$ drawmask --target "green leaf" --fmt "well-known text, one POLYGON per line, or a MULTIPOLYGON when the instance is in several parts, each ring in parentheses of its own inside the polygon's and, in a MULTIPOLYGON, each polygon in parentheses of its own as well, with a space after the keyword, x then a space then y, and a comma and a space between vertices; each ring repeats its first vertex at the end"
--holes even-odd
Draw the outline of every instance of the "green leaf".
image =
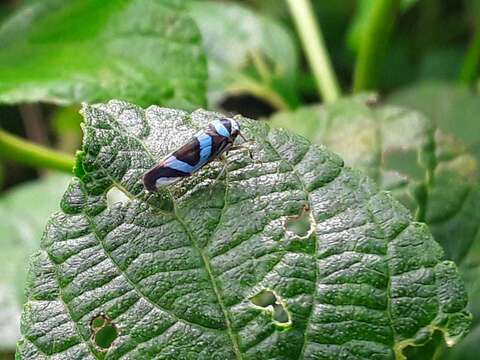
MULTIPOLYGON (((474 240, 479 229, 480 219, 480 204, 479 167, 478 160, 472 154, 469 147, 450 134, 444 132, 431 121, 418 112, 394 106, 367 106, 368 96, 363 96, 356 98, 342 100, 333 104, 307 107, 292 113, 280 113, 272 118, 273 125, 293 130, 309 138, 315 143, 324 144, 342 156, 347 164, 362 169, 378 183, 381 188, 391 191, 394 196, 406 206, 416 213, 417 220, 424 221, 428 224, 436 240, 442 245, 448 258, 459 261, 466 255, 474 240)), ((436 104, 430 103, 429 107, 435 108, 436 104)), ((459 122, 466 121, 457 117, 459 122)))
POLYGON ((193 176, 156 194, 146 194, 141 181, 142 174, 170 151, 182 144, 198 130, 222 115, 201 110, 190 113, 153 106, 145 110, 124 102, 112 101, 107 104, 85 105, 82 111, 85 118, 83 151, 78 158, 77 177, 70 184, 61 203, 62 211, 52 216, 44 233, 41 250, 34 256, 27 287, 28 299, 22 317, 22 339, 18 344, 17 359, 127 358, 136 359, 273 359, 401 358, 401 350, 407 345, 424 343, 435 329, 443 331, 449 344, 453 344, 467 332, 470 316, 464 309, 468 300, 454 263, 441 260, 442 252, 425 225, 413 222, 407 210, 385 192, 380 192, 367 177, 343 166, 343 161, 325 149, 287 132, 269 129, 265 124, 239 117, 249 152, 241 148, 229 152, 227 171, 219 181, 214 181, 223 167, 219 162, 212 163, 193 176), (286 222, 307 211, 311 230, 302 236, 286 229, 286 222), (121 203, 111 199, 112 188, 124 194, 121 203), (107 325, 109 336, 98 334, 107 325))
POLYGON ((179 0, 113 0, 109 1, 91 0, 48 0, 34 2, 23 7, 0 27, 0 102, 11 103, 40 101, 64 104, 79 103, 83 101, 101 101, 114 97, 146 104, 153 103, 189 109, 205 105, 207 69, 201 45, 200 33, 179 0))
POLYGON ((468 150, 474 154, 480 162, 480 138, 478 135, 480 132, 480 121, 478 121, 478 115, 480 112, 480 96, 472 91, 467 87, 459 86, 438 82, 425 82, 396 92, 388 98, 389 103, 405 106, 420 111, 431 119, 443 132, 455 135, 464 142, 468 150))
MULTIPOLYGON (((458 255, 458 261, 468 250, 462 245, 475 246, 474 239, 476 234, 476 242, 480 242, 479 226, 480 222, 479 195, 480 190, 479 175, 480 151, 480 123, 477 118, 480 111, 480 97, 466 87, 436 82, 430 83, 424 83, 401 90, 390 96, 388 100, 390 103, 404 105, 426 114, 443 133, 452 134, 458 139, 462 139, 463 145, 457 145, 464 148, 465 153, 471 153, 475 158, 475 162, 470 158, 464 158, 464 164, 458 162, 457 166, 451 168, 449 176, 444 180, 454 183, 456 178, 463 178, 464 186, 458 186, 456 190, 443 193, 443 197, 447 196, 455 203, 462 205, 465 216, 457 218, 454 227, 439 229, 447 244, 447 253, 452 252, 458 255), (468 233, 470 241, 466 242, 462 241, 468 233), (447 239, 457 238, 459 243, 447 239), (477 228, 476 233, 470 231, 477 228)), ((447 205, 447 212, 450 210, 447 205)))
MULTIPOLYGON (((441 359, 450 360, 476 360, 478 357, 478 344, 480 340, 480 284, 478 280, 480 277, 480 263, 476 263, 473 267, 466 267, 462 269, 463 277, 468 286, 468 293, 470 301, 469 308, 473 314, 474 322, 471 331, 458 346, 451 349, 445 349, 442 355, 441 359)), ((477 257, 480 253, 480 249, 476 249, 477 257)), ((480 245, 480 238, 477 242, 478 246, 480 245)))
POLYGON ((454 82, 458 79, 461 66, 465 56, 465 49, 462 47, 449 47, 429 51, 424 54, 420 64, 419 65, 418 81, 440 80, 454 82))
MULTIPOLYGON (((480 254, 480 207, 478 163, 480 159, 477 115, 480 111, 478 97, 467 89, 432 83, 413 87, 396 93, 389 99, 391 103, 407 106, 421 111, 428 115, 429 119, 415 112, 399 108, 400 114, 389 119, 388 112, 396 108, 392 106, 371 108, 365 105, 365 98, 349 100, 326 107, 309 107, 300 109, 296 112, 279 115, 272 120, 274 124, 295 130, 319 143, 323 143, 339 153, 352 165, 359 166, 377 179, 383 188, 390 189, 395 197, 413 210, 418 210, 422 199, 417 197, 418 191, 428 183, 428 163, 434 166, 434 184, 426 187, 428 201, 423 211, 436 240, 440 242, 446 251, 447 256, 463 263, 462 272, 471 300, 469 307, 477 320, 480 313, 478 278, 480 259, 470 259, 480 254), (432 145, 436 155, 432 157, 432 145), (430 134, 434 134, 433 143, 430 134)), ((459 346, 451 350, 443 350, 442 359, 476 359, 480 323, 475 321, 474 329, 459 346)))
POLYGON ((287 108, 296 106, 299 102, 296 91, 295 80, 296 75, 298 50, 292 36, 282 24, 266 16, 258 14, 247 8, 235 3, 223 3, 211 1, 191 1, 189 5, 190 13, 197 23, 201 31, 208 60, 209 77, 208 88, 208 95, 210 106, 217 106, 228 94, 250 93, 270 103, 277 108, 287 108))
POLYGON ((21 185, 3 195, 0 199, 0 254, 0 312, 0 352, 13 351, 20 334, 19 325, 21 305, 25 299, 23 292, 29 255, 38 249, 41 235, 48 217, 52 212, 58 210, 58 204, 64 189, 71 177, 56 175, 49 176, 44 179, 21 185))
POLYGON ((476 17, 478 21, 478 14, 480 14, 480 1, 478 0, 467 0, 466 3, 467 8, 470 13, 469 14, 475 19, 476 17))
MULTIPOLYGON (((314 106, 300 109, 293 113, 284 113, 273 118, 273 124, 295 130, 319 143, 325 144, 343 156, 349 164, 359 167, 375 178, 382 188, 390 190, 395 197, 423 217, 432 231, 436 240, 442 244, 448 257, 464 263, 462 272, 472 301, 468 307, 475 315, 480 312, 478 304, 478 278, 471 274, 478 274, 480 260, 471 258, 480 252, 476 247, 480 246, 480 198, 478 162, 471 154, 473 146, 467 146, 451 135, 447 135, 432 122, 417 112, 393 106, 367 106, 370 96, 362 96, 322 107, 314 106)), ((467 354, 476 358, 477 353, 470 351, 477 338, 478 331, 476 327, 457 348, 444 352, 443 358, 468 359, 467 354)), ((412 94, 408 99, 413 102, 415 98, 431 113, 441 107, 439 112, 453 106, 449 101, 455 101, 456 97, 443 96, 443 101, 435 101, 412 94)), ((465 109, 464 113, 457 112, 457 123, 467 125, 469 120, 461 117, 473 112, 473 103, 465 100, 460 103, 465 109)), ((420 352, 412 355, 412 359, 428 358, 420 352)), ((430 350, 438 352, 438 343, 433 342, 430 350)))
POLYGON ((478 280, 480 277, 480 232, 479 232, 474 243, 467 256, 464 260, 460 270, 461 270, 462 276, 466 284, 469 298, 470 299, 468 307, 473 316, 472 330, 459 345, 452 349, 445 349, 442 355, 441 359, 448 360, 475 360, 478 356, 478 344, 480 340, 480 283, 478 280))

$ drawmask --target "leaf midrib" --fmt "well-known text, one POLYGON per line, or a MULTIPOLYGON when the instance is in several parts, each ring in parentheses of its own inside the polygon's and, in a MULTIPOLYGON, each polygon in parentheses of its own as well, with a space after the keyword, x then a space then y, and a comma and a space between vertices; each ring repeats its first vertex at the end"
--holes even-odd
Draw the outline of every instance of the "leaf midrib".
MULTIPOLYGON (((176 203, 170 190, 166 189, 171 199, 174 206, 174 210, 172 214, 178 222, 183 228, 190 240, 193 246, 201 256, 205 270, 208 276, 219 305, 224 315, 227 332, 232 343, 232 346, 236 355, 237 359, 241 360, 242 358, 238 342, 234 333, 229 316, 228 311, 222 299, 220 290, 215 280, 208 258, 199 246, 197 241, 188 227, 185 221, 179 215, 176 209, 176 203)), ((116 117, 111 116, 111 119, 126 133, 128 137, 132 138, 141 144, 142 147, 148 156, 154 163, 158 162, 146 146, 139 138, 130 132, 120 123, 118 121, 116 117)), ((154 303, 140 291, 139 291, 135 285, 124 273, 115 261, 107 254, 117 268, 145 300, 159 308, 158 304, 154 303)), ((218 329, 205 327, 199 324, 191 323, 184 319, 181 319, 182 321, 211 330, 219 331, 218 329)), ((135 198, 137 197, 132 194, 126 189, 128 197, 135 198)), ((97 240, 102 244, 103 251, 106 252, 106 251, 101 241, 97 236, 97 240)), ((100 168, 106 172, 109 177, 108 171, 100 165, 100 168)), ((178 319, 178 316, 174 315, 164 309, 162 309, 173 316, 178 319)), ((226 195, 225 193, 224 206, 226 208, 226 195)), ((229 189, 227 185, 225 189, 229 189)))
POLYGON ((212 287, 217 298, 218 303, 224 315, 227 332, 232 343, 233 348, 236 355, 237 359, 241 360, 242 356, 239 347, 238 340, 237 340, 232 327, 230 317, 227 309, 224 303, 222 298, 220 289, 214 277, 213 272, 210 265, 209 259, 198 245, 197 241, 193 235, 184 221, 178 215, 175 210, 175 215, 178 221, 184 228, 194 247, 200 254, 206 271, 210 281, 212 287))

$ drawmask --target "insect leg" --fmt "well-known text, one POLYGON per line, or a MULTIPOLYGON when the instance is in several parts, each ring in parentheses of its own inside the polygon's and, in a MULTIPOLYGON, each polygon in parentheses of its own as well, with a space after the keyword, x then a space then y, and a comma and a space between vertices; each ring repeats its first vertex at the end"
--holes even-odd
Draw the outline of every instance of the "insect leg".
POLYGON ((226 171, 227 165, 228 165, 228 161, 224 153, 219 156, 219 160, 222 162, 223 166, 220 172, 215 179, 214 183, 216 183, 226 171))
POLYGON ((228 162, 226 157, 225 154, 221 154, 218 158, 222 163, 223 165, 221 170, 217 176, 216 177, 212 185, 210 190, 210 194, 211 194, 213 190, 215 185, 225 173, 227 168, 228 162))
POLYGON ((242 149, 247 151, 249 156, 251 160, 254 160, 252 153, 249 147, 244 144, 239 144, 241 145, 235 145, 230 148, 229 151, 232 150, 242 150, 242 149))

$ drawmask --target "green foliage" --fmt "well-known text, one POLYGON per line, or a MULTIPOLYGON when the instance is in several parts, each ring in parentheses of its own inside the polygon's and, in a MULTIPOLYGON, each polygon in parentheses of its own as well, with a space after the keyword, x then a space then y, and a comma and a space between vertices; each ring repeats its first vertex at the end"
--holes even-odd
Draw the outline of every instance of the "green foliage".
POLYGON ((471 330, 464 340, 452 349, 444 349, 442 358, 448 360, 474 360, 478 358, 478 344, 480 340, 480 262, 478 258, 480 251, 480 240, 477 238, 475 245, 476 247, 469 253, 475 255, 478 259, 467 259, 462 267, 462 276, 467 286, 469 301, 469 308, 473 315, 473 319, 474 319, 471 330))
MULTIPOLYGON (((476 359, 480 330, 480 171, 480 101, 471 89, 444 84, 420 84, 398 91, 396 87, 416 80, 459 80, 473 87, 478 81, 479 61, 478 0, 466 0, 464 8, 438 1, 398 0, 356 0, 305 2, 249 1, 116 0, 25 1, 8 17, 14 2, 0 7, 0 70, 0 103, 41 102, 73 105, 51 113, 51 107, 45 107, 45 131, 58 149, 73 154, 80 142, 78 106, 114 98, 152 106, 146 110, 122 101, 83 106, 85 136, 74 174, 57 212, 49 220, 40 249, 34 254, 27 284, 27 300, 22 317, 22 338, 17 345, 17 359, 236 359, 360 359, 476 359), (253 158, 242 148, 230 152, 226 175, 215 181, 223 166, 216 161, 189 178, 156 194, 146 194, 140 179, 146 170, 219 114, 199 110, 189 113, 167 107, 191 110, 208 105, 215 109, 239 93, 253 95, 279 110, 299 109, 274 115, 271 123, 301 133, 312 141, 239 117, 253 158), (322 106, 301 106, 317 98, 310 66, 329 63, 328 46, 343 89, 366 87, 377 82, 376 91, 392 93, 386 104, 377 104, 368 94, 322 106), (446 349, 467 333, 471 311, 475 317, 472 332, 454 350, 446 349), (342 159, 323 148, 324 143, 360 172, 343 166, 342 159), (317 48, 315 38, 323 32, 326 43, 317 48), (317 17, 321 32, 309 23, 303 20, 317 17), (299 59, 300 40, 308 60, 299 59), (387 31, 401 14, 390 39, 387 31)), ((28 255, 37 248, 46 214, 56 208, 66 179, 51 178, 12 192, 0 199, 0 306, 0 351, 11 352, 15 340, 28 255)), ((21 136, 24 130, 17 114, 11 123, 1 108, 0 156, 33 166, 71 169, 72 159, 11 136, 6 130, 21 136)), ((321 88, 330 77, 336 82, 334 71, 312 67, 321 88)), ((12 184, 12 172, 5 168, 6 184, 12 184)), ((233 111, 253 113, 245 105, 233 111)))
POLYGON ((291 133, 270 129, 264 124, 239 117, 253 159, 241 149, 230 152, 227 172, 218 182, 214 180, 223 166, 214 162, 194 176, 156 194, 146 194, 141 183, 141 175, 163 156, 184 142, 197 130, 222 115, 201 110, 191 113, 155 107, 144 110, 128 103, 112 101, 107 104, 83 107, 85 137, 75 176, 61 201, 61 211, 51 216, 42 241, 42 249, 34 255, 27 289, 28 299, 22 318, 22 339, 18 345, 17 359, 128 358, 198 359, 337 358, 400 358, 403 347, 424 344, 435 330, 443 331, 448 344, 453 344, 467 331, 470 315, 465 311, 466 295, 454 263, 442 260, 442 251, 425 226, 412 220, 407 210, 365 176, 345 167, 339 157, 291 133), (302 237, 285 229, 286 221, 308 210, 311 230, 302 237), (97 340, 98 331, 107 326, 114 339, 107 350, 97 340), (125 193, 122 203, 109 200, 112 187, 125 193))
MULTIPOLYGON (((478 113, 478 97, 465 89, 428 85, 418 89, 406 90, 391 97, 390 101, 421 110, 426 113, 429 118, 416 111, 397 106, 376 104, 374 96, 364 95, 323 106, 304 107, 293 113, 280 113, 272 118, 272 125, 279 127, 285 127, 300 133, 318 143, 324 144, 342 156, 349 165, 359 168, 375 179, 381 188, 388 190, 400 201, 416 213, 417 218, 427 223, 435 238, 445 250, 447 257, 463 264, 462 271, 472 302, 469 307, 474 314, 480 314, 479 291, 480 262, 478 258, 480 242, 479 230, 480 218, 480 182, 477 132, 478 122, 473 121, 473 116, 478 113)), ((444 351, 444 358, 475 358, 476 353, 471 351, 471 345, 479 338, 475 329, 462 346, 452 351, 444 351)), ((412 358, 430 358, 417 352, 412 358)))
POLYGON ((24 300, 24 289, 29 255, 38 248, 38 244, 44 229, 47 218, 51 213, 59 208, 59 202, 70 177, 56 175, 24 185, 19 186, 5 194, 0 199, 0 254, 0 335, 0 352, 13 349, 19 335, 19 325, 21 305, 24 300))
POLYGON ((464 86, 456 86, 446 83, 429 82, 418 84, 396 92, 388 98, 389 103, 398 104, 412 109, 416 109, 427 115, 443 131, 454 135, 463 141, 468 150, 474 154, 480 162, 480 122, 478 119, 480 112, 480 96, 464 86))
POLYGON ((191 1, 189 5, 190 13, 199 26, 208 58, 209 77, 208 94, 210 106, 217 106, 228 94, 251 93, 270 103, 277 108, 288 108, 297 106, 299 101, 297 94, 296 83, 298 49, 290 34, 281 24, 266 16, 259 15, 245 7, 234 3, 223 3, 211 1, 191 1))
POLYGON ((389 102, 406 106, 423 112, 433 119, 437 127, 445 132, 451 133, 463 141, 463 147, 475 157, 476 162, 469 161, 463 169, 458 169, 455 177, 461 180, 462 174, 467 175, 471 171, 470 175, 463 178, 463 187, 466 192, 460 193, 451 190, 451 183, 444 191, 451 198, 457 195, 462 202, 466 218, 458 217, 455 227, 446 232, 445 239, 450 238, 443 246, 449 252, 453 252, 464 255, 456 259, 462 262, 462 275, 467 285, 470 300, 469 309, 474 315, 474 322, 472 331, 461 344, 453 349, 445 350, 442 358, 460 360, 475 360, 478 356, 478 344, 480 337, 480 233, 478 229, 480 222, 480 216, 478 195, 480 186, 478 180, 480 156, 480 124, 477 117, 480 112, 480 105, 479 96, 467 88, 454 86, 444 83, 423 83, 397 92, 389 98, 389 102), (464 241, 465 229, 474 224, 478 230, 469 242, 468 254, 464 241), (473 200, 477 206, 471 210, 469 204, 473 200))
POLYGON ((342 156, 348 164, 363 170, 378 183, 381 188, 391 191, 394 196, 416 214, 416 219, 428 223, 435 238, 446 251, 447 257, 460 262, 468 252, 478 233, 480 221, 480 208, 479 163, 468 146, 452 135, 443 131, 433 122, 418 112, 394 106, 366 105, 370 101, 367 95, 351 99, 344 99, 332 105, 304 107, 293 113, 280 113, 271 118, 274 126, 288 128, 304 135, 316 143, 325 145, 342 156))
POLYGON ((0 102, 9 103, 44 101, 60 104, 70 104, 85 101, 93 102, 116 98, 134 101, 141 104, 159 104, 188 109, 204 106, 207 71, 199 32, 179 0, 116 0, 106 1, 84 0, 46 0, 28 3, 0 27, 0 102))

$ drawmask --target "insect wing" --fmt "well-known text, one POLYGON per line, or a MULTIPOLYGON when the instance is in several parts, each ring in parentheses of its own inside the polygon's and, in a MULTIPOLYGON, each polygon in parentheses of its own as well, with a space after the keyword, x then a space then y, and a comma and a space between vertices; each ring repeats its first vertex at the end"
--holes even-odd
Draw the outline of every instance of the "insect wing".
POLYGON ((228 138, 223 137, 216 135, 218 136, 212 136, 212 151, 208 160, 209 162, 219 157, 219 156, 230 148, 232 144, 229 140, 228 138))
POLYGON ((212 142, 211 137, 203 132, 201 132, 192 138, 185 144, 162 161, 156 166, 150 170, 144 175, 143 180, 145 186, 148 191, 154 192, 160 187, 170 185, 178 181, 183 177, 187 177, 200 168, 207 162, 211 153, 211 146, 212 142))
POLYGON ((194 172, 202 167, 209 161, 212 151, 213 139, 211 135, 206 133, 207 132, 202 132, 196 136, 199 145, 197 149, 198 155, 198 162, 194 166, 194 172))
POLYGON ((166 186, 174 183, 178 181, 184 177, 190 176, 190 173, 184 172, 177 169, 173 168, 165 163, 172 157, 167 158, 167 159, 151 169, 143 176, 143 182, 146 189, 151 192, 155 192, 159 187, 166 186))
POLYGON ((195 167, 199 163, 200 159, 200 153, 199 149, 200 145, 199 137, 201 133, 199 133, 188 141, 187 143, 182 146, 172 154, 176 159, 185 163, 193 167, 195 167))

